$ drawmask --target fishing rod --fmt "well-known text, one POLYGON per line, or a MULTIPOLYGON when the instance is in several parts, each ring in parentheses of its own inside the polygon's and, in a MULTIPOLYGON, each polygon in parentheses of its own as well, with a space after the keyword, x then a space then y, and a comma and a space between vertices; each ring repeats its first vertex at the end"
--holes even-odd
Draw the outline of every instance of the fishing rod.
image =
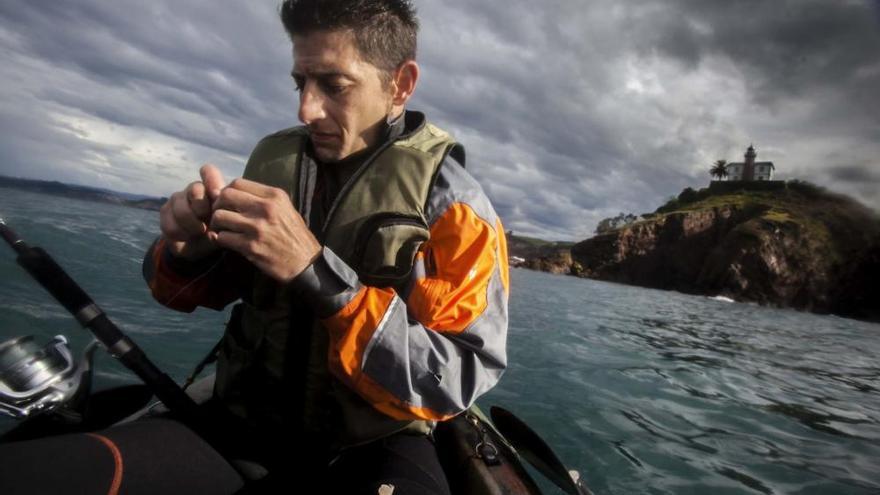
POLYGON ((31 247, 15 233, 0 216, 0 236, 17 254, 17 262, 63 306, 68 310, 81 325, 92 333, 108 352, 139 377, 167 407, 173 413, 189 424, 196 424, 196 420, 199 415, 196 403, 166 374, 161 371, 146 355, 140 347, 120 330, 93 300, 64 270, 46 251, 39 247, 31 247))

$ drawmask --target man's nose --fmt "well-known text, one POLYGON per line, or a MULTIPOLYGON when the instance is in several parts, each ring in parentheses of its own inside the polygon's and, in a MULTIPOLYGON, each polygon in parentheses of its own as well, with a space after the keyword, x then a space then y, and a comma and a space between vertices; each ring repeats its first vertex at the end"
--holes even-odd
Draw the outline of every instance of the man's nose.
POLYGON ((300 98, 300 103, 298 115, 299 120, 304 124, 309 125, 325 117, 324 106, 324 98, 316 89, 313 84, 307 83, 301 91, 300 98))

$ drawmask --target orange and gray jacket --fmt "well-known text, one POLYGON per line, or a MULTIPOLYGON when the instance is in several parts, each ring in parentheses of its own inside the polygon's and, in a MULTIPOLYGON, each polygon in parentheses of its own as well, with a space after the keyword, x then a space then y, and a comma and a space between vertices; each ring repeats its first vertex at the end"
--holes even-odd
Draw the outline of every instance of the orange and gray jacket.
MULTIPOLYGON (((343 186, 321 226, 309 226, 323 244, 322 255, 288 286, 279 284, 229 252, 193 265, 172 258, 160 238, 146 255, 144 272, 155 299, 166 306, 189 312, 199 305, 219 309, 240 298, 225 334, 219 355, 215 394, 235 414, 252 421, 284 425, 340 447, 362 443, 404 429, 429 432, 436 423, 459 414, 498 382, 506 367, 507 304, 509 289, 507 256, 503 225, 480 186, 465 169, 463 149, 446 133, 426 122, 419 112, 405 113, 405 133, 378 148, 343 186)), ((305 151, 308 137, 304 128, 291 128, 266 137, 254 148, 243 177, 287 190, 297 210, 308 220, 317 166, 305 151)))

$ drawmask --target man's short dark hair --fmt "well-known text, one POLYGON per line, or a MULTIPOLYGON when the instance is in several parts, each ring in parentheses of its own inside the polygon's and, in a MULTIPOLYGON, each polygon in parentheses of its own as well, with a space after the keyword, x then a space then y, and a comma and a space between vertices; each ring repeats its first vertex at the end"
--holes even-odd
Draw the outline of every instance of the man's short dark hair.
POLYGON ((418 22, 414 8, 409 0, 284 0, 280 12, 280 17, 289 36, 305 35, 317 31, 351 30, 361 56, 366 61, 389 74, 406 61, 415 60, 417 43, 418 22))

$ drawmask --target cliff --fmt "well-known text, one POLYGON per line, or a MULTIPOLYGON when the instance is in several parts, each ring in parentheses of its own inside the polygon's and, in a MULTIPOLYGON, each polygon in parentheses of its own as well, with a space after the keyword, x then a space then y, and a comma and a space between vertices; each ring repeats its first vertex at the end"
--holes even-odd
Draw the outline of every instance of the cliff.
POLYGON ((535 270, 543 271, 556 274, 571 274, 572 259, 569 249, 565 248, 552 253, 549 253, 545 255, 527 258, 524 262, 515 264, 514 266, 535 270))
POLYGON ((698 294, 723 295, 737 300, 821 312, 829 312, 865 319, 880 319, 880 291, 875 288, 880 269, 880 220, 875 213, 849 198, 828 192, 806 183, 794 182, 777 191, 746 190, 725 192, 688 190, 646 219, 578 243, 571 248, 573 262, 579 264, 580 276, 636 285, 698 294))
POLYGON ((575 243, 560 241, 547 241, 535 238, 514 235, 510 230, 506 234, 511 266, 543 271, 560 274, 569 274, 571 263, 570 247, 575 243))

